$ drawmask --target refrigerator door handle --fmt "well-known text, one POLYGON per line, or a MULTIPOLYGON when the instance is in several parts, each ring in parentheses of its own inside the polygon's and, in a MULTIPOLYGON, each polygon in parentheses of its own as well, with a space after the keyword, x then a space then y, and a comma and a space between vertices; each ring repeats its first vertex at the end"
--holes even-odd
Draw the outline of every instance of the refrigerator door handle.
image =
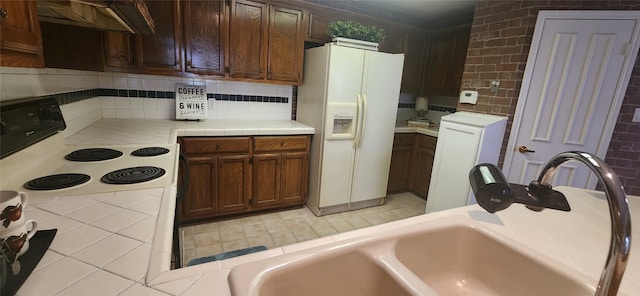
POLYGON ((357 99, 357 103, 356 124, 356 129, 353 143, 353 147, 356 148, 360 145, 359 144, 360 136, 362 132, 362 121, 363 113, 362 106, 363 106, 361 94, 359 93, 358 92, 357 99))
POLYGON ((357 147, 360 147, 362 143, 362 139, 364 136, 364 132, 366 123, 367 111, 367 103, 366 94, 362 94, 361 96, 362 98, 361 102, 362 108, 362 117, 359 126, 361 131, 359 134, 357 143, 357 147))

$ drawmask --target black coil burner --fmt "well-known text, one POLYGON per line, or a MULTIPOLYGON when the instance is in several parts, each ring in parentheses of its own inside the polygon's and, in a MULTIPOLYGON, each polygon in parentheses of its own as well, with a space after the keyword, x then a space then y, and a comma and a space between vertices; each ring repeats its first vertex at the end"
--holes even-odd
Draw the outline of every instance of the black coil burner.
POLYGON ((141 166, 137 167, 133 167, 118 170, 108 173, 101 178, 101 181, 108 184, 131 184, 144 182, 152 180, 160 177, 165 174, 165 170, 161 168, 150 166, 141 166))
POLYGON ((74 151, 66 155, 64 158, 70 161, 85 162, 101 161, 106 160, 117 158, 123 155, 123 152, 116 150, 108 148, 90 148, 86 149, 82 149, 74 151))
POLYGON ((34 179, 29 181, 23 185, 25 189, 36 190, 50 190, 61 189, 76 186, 84 183, 90 180, 90 176, 85 174, 69 173, 62 174, 50 175, 34 179))
POLYGON ((160 147, 144 147, 146 148, 141 148, 136 150, 131 153, 131 155, 136 156, 142 157, 155 156, 162 155, 168 153, 169 153, 170 150, 166 148, 160 147))

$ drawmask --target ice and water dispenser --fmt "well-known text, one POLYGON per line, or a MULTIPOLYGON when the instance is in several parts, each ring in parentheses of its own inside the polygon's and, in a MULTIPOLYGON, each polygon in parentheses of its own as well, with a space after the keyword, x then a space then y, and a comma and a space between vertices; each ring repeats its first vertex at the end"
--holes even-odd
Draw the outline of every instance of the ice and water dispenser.
POLYGON ((327 133, 324 139, 331 140, 345 140, 354 139, 356 131, 357 121, 357 105, 353 103, 329 103, 327 106, 327 110, 326 129, 327 133))

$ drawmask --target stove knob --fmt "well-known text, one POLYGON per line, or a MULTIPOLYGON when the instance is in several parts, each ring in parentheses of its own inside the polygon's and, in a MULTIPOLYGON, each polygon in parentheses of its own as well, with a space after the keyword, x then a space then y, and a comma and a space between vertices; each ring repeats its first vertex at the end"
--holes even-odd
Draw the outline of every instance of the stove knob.
POLYGON ((60 110, 58 109, 57 109, 52 112, 52 116, 54 121, 61 121, 63 120, 63 116, 60 110))
POLYGON ((42 108, 38 110, 38 115, 41 120, 51 120, 53 117, 53 113, 50 109, 42 108))

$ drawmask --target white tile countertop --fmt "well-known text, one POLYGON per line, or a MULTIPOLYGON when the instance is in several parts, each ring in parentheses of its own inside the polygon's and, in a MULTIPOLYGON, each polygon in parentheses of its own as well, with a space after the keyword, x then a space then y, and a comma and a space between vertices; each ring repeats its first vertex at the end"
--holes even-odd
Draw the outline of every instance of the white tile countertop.
POLYGON ((177 137, 182 136, 229 136, 252 135, 275 135, 298 134, 314 134, 313 128, 298 122, 290 120, 221 120, 187 121, 136 119, 102 119, 66 138, 65 143, 69 145, 77 145, 100 144, 104 145, 125 144, 157 144, 176 143, 177 137))
MULTIPOLYGON (((169 271, 173 221, 175 208, 175 183, 168 187, 70 196, 39 196, 30 200, 25 212, 27 217, 38 220, 40 229, 58 228, 58 233, 46 255, 16 295, 231 295, 227 278, 232 269, 239 265, 321 246, 329 247, 336 243, 385 233, 392 236, 394 230, 415 224, 426 223, 447 216, 456 216, 477 221, 496 233, 502 234, 592 279, 592 286, 596 284, 605 261, 609 242, 609 217, 606 200, 601 192, 589 191, 566 187, 556 188, 566 194, 573 209, 570 213, 548 210, 538 213, 527 210, 522 205, 516 205, 495 214, 490 214, 475 205, 420 216, 229 259, 169 271)), ((313 129, 293 121, 269 122, 210 121, 202 122, 174 122, 167 120, 103 119, 65 139, 55 136, 18 153, 20 159, 33 158, 37 151, 53 150, 56 145, 115 144, 161 144, 174 143, 177 136, 188 135, 310 134, 313 129)), ((621 288, 621 295, 640 295, 640 203, 640 197, 629 197, 633 220, 633 237, 631 255, 621 288)), ((8 167, 6 157, 0 163, 3 170, 8 167)))

